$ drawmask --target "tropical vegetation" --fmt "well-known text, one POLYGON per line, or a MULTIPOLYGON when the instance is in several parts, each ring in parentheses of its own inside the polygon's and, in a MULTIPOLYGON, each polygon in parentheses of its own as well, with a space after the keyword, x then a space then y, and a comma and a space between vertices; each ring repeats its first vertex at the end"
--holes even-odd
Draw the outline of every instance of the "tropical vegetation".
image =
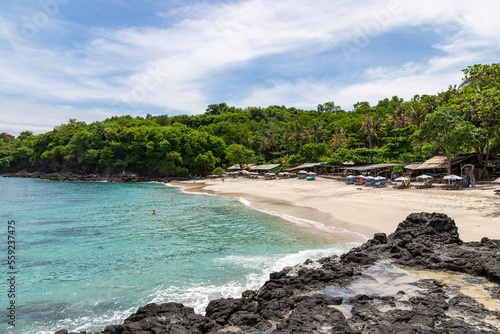
POLYGON ((51 172, 72 171, 79 173, 114 173, 126 170, 145 175, 179 176, 193 174, 208 174, 218 167, 225 168, 232 164, 263 163, 279 163, 286 167, 308 162, 327 162, 340 165, 345 161, 372 163, 392 162, 402 164, 423 160, 439 154, 451 157, 458 154, 475 153, 485 169, 500 151, 500 64, 472 65, 463 70, 464 76, 461 86, 452 86, 434 95, 417 95, 406 101, 396 96, 384 99, 373 105, 365 101, 355 103, 352 110, 344 110, 332 102, 321 103, 314 111, 282 106, 236 108, 223 103, 209 105, 204 113, 199 115, 118 116, 89 124, 72 119, 46 133, 37 135, 25 130, 14 140, 0 134, 0 171, 11 171, 25 169, 51 172))

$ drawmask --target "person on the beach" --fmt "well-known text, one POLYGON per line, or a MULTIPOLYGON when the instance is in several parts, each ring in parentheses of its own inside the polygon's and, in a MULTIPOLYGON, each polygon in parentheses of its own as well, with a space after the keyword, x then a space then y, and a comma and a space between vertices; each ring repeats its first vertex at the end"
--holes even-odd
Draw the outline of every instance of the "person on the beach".
POLYGON ((153 209, 152 215, 156 215, 155 209, 154 211, 153 209))

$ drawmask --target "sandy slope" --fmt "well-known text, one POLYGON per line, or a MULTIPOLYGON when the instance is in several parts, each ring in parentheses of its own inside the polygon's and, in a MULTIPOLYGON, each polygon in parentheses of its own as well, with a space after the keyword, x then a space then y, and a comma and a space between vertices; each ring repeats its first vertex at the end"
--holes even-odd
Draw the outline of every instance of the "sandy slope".
MULTIPOLYGON (((240 178, 227 178, 223 184, 220 179, 191 182, 183 182, 172 184, 182 186, 187 191, 205 191, 223 196, 242 197, 248 200, 255 208, 284 214, 321 223, 326 226, 323 230, 338 228, 360 233, 369 238, 376 232, 391 233, 408 214, 415 212, 443 212, 453 218, 458 226, 461 239, 465 241, 478 241, 484 236, 500 240, 500 195, 495 195, 491 186, 485 186, 461 190, 423 189, 412 189, 398 190, 391 187, 378 188, 350 185, 329 179, 318 178, 313 181, 308 181, 295 179, 266 181, 262 179, 255 180, 240 178)), ((345 241, 362 242, 366 240, 353 234, 345 234, 345 241)))

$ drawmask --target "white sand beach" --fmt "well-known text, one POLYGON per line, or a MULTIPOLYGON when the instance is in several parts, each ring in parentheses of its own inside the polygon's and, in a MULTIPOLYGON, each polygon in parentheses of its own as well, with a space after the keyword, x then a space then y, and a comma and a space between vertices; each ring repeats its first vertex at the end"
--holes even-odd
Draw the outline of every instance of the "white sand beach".
MULTIPOLYGON (((378 232, 392 233, 400 222, 406 218, 408 214, 416 212, 436 212, 445 213, 456 221, 462 241, 478 241, 483 237, 500 239, 500 195, 494 194, 493 189, 500 189, 492 185, 479 186, 462 190, 445 190, 437 188, 425 189, 395 189, 391 186, 380 188, 350 185, 335 180, 318 177, 313 181, 300 180, 296 179, 272 180, 236 178, 226 178, 224 183, 219 179, 190 182, 176 182, 171 185, 183 187, 186 192, 202 192, 231 197, 240 197, 248 200, 254 208, 317 222, 323 233, 329 228, 344 229, 361 234, 369 238, 378 232)), ((365 238, 352 234, 342 241, 365 242, 365 238)))

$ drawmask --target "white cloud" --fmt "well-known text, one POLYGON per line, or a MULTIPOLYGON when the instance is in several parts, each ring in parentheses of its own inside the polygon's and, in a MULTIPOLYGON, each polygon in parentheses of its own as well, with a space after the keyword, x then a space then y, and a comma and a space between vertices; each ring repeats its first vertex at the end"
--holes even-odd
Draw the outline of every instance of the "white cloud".
MULTIPOLYGON (((363 99, 375 104, 379 99, 396 95, 407 98, 417 94, 438 92, 460 81, 460 69, 473 63, 491 62, 500 50, 500 22, 496 16, 500 9, 498 1, 479 0, 475 2, 448 0, 434 2, 429 0, 417 2, 401 1, 296 0, 280 1, 249 0, 216 4, 191 5, 160 16, 167 19, 175 15, 183 18, 165 27, 114 29, 98 29, 78 26, 51 18, 52 29, 84 31, 92 38, 50 48, 38 46, 36 38, 27 41, 18 52, 8 48, 0 48, 0 94, 8 96, 9 101, 19 100, 33 101, 19 106, 26 117, 30 110, 46 111, 44 105, 82 103, 95 105, 95 109, 108 110, 115 105, 129 105, 132 111, 144 107, 176 112, 201 113, 212 100, 211 89, 219 84, 214 78, 232 69, 242 69, 266 57, 279 56, 281 60, 274 83, 265 82, 248 93, 239 93, 240 99, 226 102, 240 106, 281 104, 303 108, 315 108, 317 104, 332 100, 346 108, 363 99), (368 69, 364 63, 347 63, 362 70, 363 75, 350 82, 347 78, 318 79, 311 75, 285 80, 287 72, 307 73, 316 53, 334 49, 336 53, 354 48, 361 52, 380 34, 420 26, 433 30, 445 38, 433 46, 443 52, 438 57, 411 61, 401 68, 377 66, 368 69), (286 59, 290 55, 307 54, 312 60, 299 63, 286 59)), ((16 29, 12 20, 0 20, 0 42, 9 43, 16 29)), ((50 118, 56 125, 68 119, 63 107, 50 118)), ((2 111, 0 123, 15 126, 14 119, 2 111)), ((76 119, 81 110, 72 109, 76 119)), ((241 77, 242 82, 253 78, 241 77)))
POLYGON ((62 105, 58 106, 34 104, 35 103, 16 101, 17 102, 7 101, 0 101, 2 132, 6 131, 16 136, 23 131, 32 131, 36 134, 43 133, 50 131, 56 126, 65 123, 72 118, 89 123, 121 114, 115 110, 107 109, 79 109, 69 105, 62 105))

